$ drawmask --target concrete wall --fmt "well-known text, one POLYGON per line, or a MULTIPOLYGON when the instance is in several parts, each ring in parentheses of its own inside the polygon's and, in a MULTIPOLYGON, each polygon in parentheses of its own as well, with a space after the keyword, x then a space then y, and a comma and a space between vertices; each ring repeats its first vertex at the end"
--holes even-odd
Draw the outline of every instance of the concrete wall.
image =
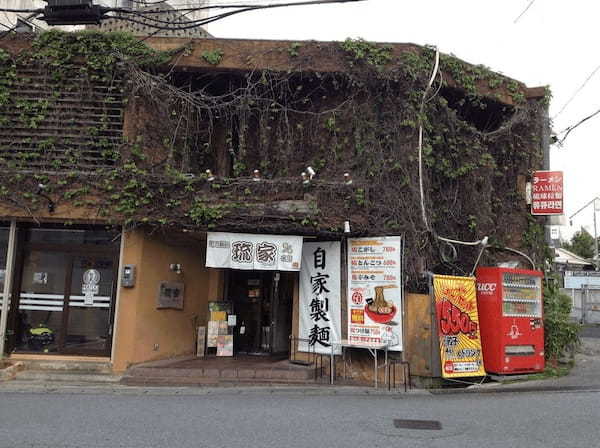
POLYGON ((113 369, 118 372, 125 370, 130 365, 148 361, 195 353, 196 333, 195 329, 197 325, 206 325, 208 316, 207 301, 222 299, 222 272, 205 268, 205 243, 189 241, 185 246, 180 240, 176 245, 165 236, 154 236, 145 234, 141 231, 131 231, 124 236, 124 248, 122 264, 135 264, 137 271, 135 288, 120 288, 115 325, 115 336, 113 358, 113 369), (185 282, 184 306, 183 310, 156 308, 159 285, 161 281, 185 282), (170 263, 180 263, 183 268, 183 274, 177 274, 169 269, 170 263))

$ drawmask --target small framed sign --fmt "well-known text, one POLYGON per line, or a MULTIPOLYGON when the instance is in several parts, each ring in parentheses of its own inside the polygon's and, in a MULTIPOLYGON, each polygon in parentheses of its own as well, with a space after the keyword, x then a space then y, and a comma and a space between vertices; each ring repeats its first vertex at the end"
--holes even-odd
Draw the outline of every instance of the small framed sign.
POLYGON ((164 309, 169 308, 182 310, 184 307, 184 283, 178 282, 173 282, 164 281, 160 282, 157 303, 157 309, 164 309))

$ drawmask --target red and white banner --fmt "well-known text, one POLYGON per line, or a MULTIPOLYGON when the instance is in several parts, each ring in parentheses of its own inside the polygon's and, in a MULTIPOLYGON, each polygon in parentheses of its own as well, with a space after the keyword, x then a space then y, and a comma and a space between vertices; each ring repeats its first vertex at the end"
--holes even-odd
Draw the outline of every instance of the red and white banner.
POLYGON ((532 215, 563 215, 563 171, 534 171, 532 181, 532 198, 531 211, 532 215))

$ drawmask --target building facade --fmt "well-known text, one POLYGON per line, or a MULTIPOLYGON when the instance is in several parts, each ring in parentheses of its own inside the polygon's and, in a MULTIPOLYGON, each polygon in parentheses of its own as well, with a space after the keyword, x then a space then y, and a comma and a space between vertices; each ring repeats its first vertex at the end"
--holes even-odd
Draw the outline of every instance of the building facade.
MULTIPOLYGON (((429 92, 425 90, 436 53, 414 45, 369 43, 359 40, 340 43, 149 38, 150 48, 119 35, 46 33, 33 42, 16 37, 0 41, 5 66, 2 70, 1 136, 3 182, 0 187, 1 251, 3 289, 2 330, 6 336, 3 354, 13 359, 91 357, 109 361, 117 373, 143 362, 197 353, 198 327, 208 327, 218 311, 211 303, 229 303, 237 320, 233 326, 234 353, 293 356, 289 338, 299 336, 300 270, 207 268, 207 242, 212 232, 300 238, 303 242, 341 242, 341 338, 347 338, 347 238, 402 235, 402 288, 405 292, 405 352, 424 373, 435 377, 423 335, 414 323, 431 316, 408 294, 428 292, 424 271, 454 274, 468 272, 479 255, 470 246, 458 247, 437 238, 471 241, 490 235, 502 246, 520 247, 541 261, 535 247, 526 247, 522 235, 534 230, 523 196, 529 171, 540 167, 545 106, 543 89, 530 89, 515 81, 447 56, 442 60, 443 82, 429 92), (425 145, 418 147, 419 127, 426 133, 425 145), (106 49, 119 48, 122 60, 106 49), (428 118, 419 119, 421 106, 428 118), (419 180, 427 187, 419 194, 419 180)), ((488 251, 481 261, 491 264, 500 259, 496 251, 488 251)))

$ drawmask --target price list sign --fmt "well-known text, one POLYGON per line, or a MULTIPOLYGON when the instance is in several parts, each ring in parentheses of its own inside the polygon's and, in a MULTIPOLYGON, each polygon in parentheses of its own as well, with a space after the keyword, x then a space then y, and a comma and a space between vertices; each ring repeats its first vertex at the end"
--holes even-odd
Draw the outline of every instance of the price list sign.
POLYGON ((399 236, 386 237, 358 238, 348 240, 348 340, 351 344, 360 345, 372 345, 387 344, 390 350, 401 351, 403 346, 402 341, 402 299, 403 295, 401 262, 402 258, 402 242, 399 236))

